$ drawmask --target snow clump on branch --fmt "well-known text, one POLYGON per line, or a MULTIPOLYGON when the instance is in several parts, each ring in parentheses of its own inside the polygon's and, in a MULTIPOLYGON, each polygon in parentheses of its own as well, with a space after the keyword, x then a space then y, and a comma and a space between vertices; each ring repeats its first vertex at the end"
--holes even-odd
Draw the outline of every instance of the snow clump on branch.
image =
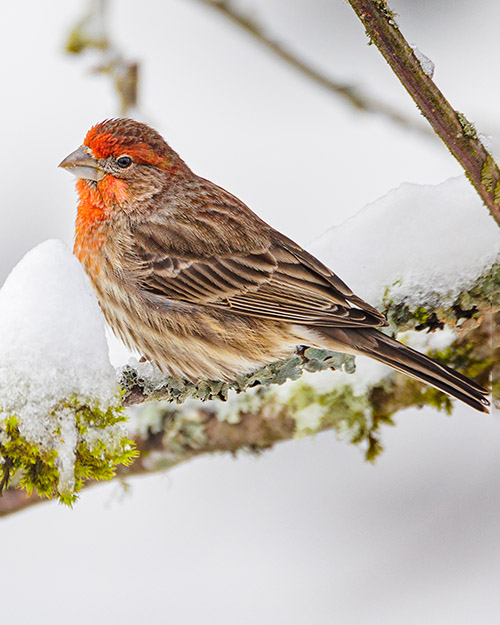
MULTIPOLYGON (((39 458, 54 469, 56 483, 40 494, 71 496, 75 490, 75 462, 94 451, 105 463, 121 452, 126 436, 121 417, 113 413, 114 408, 119 410, 120 398, 114 370, 109 361, 103 317, 90 285, 77 260, 61 241, 48 240, 27 253, 10 274, 0 292, 0 453, 0 458, 4 465, 10 459, 13 468, 24 470, 24 479, 39 458), (22 443, 17 442, 18 454, 13 453, 13 440, 16 436, 22 443), (36 459, 28 460, 35 453, 36 459)), ((40 492, 39 485, 27 479, 26 486, 30 491, 34 486, 40 492)), ((83 470, 83 478, 90 476, 88 468, 83 470)))
POLYGON ((438 185, 423 185, 404 183, 373 203, 367 205, 342 225, 330 229, 312 244, 312 251, 329 266, 359 295, 377 307, 381 307, 385 298, 403 300, 411 307, 434 303, 450 304, 459 293, 467 290, 500 259, 500 239, 497 225, 483 205, 476 192, 465 176, 450 179, 438 185))

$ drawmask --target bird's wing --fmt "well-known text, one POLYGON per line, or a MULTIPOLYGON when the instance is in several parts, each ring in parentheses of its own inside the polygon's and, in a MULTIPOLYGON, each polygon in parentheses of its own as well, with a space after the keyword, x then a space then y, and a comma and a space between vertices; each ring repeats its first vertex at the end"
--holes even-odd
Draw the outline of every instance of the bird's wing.
POLYGON ((337 327, 381 326, 387 323, 381 313, 359 298, 330 270, 302 248, 261 221, 243 205, 247 213, 234 216, 218 204, 214 221, 207 217, 207 211, 184 219, 158 219, 136 224, 133 231, 134 248, 132 252, 138 271, 137 276, 144 294, 153 298, 156 304, 164 298, 165 302, 173 300, 249 315, 298 324, 337 327))

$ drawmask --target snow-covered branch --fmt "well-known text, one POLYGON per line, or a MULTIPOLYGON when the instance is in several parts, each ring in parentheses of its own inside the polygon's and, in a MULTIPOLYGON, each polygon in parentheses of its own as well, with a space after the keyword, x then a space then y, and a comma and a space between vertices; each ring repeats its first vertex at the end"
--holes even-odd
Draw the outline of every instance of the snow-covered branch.
MULTIPOLYGON (((340 380, 334 385, 324 377, 317 383, 311 375, 294 385, 279 391, 262 387, 240 397, 234 397, 226 404, 217 401, 205 402, 188 402, 181 407, 165 402, 152 403, 133 417, 135 432, 133 440, 140 455, 130 464, 117 467, 117 476, 121 479, 164 470, 207 453, 224 452, 260 453, 280 442, 332 429, 343 439, 362 447, 368 460, 374 460, 382 448, 379 428, 384 425, 394 425, 392 415, 407 407, 430 405, 449 413, 451 409, 450 399, 433 389, 424 387, 413 379, 392 372, 380 378, 379 373, 364 366, 361 372, 365 379, 340 380)), ((483 384, 500 365, 500 347, 490 350, 494 317, 483 315, 478 325, 469 323, 461 338, 446 348, 431 353, 449 364, 459 367, 483 384)), ((44 501, 35 492, 28 496, 18 489, 9 488, 0 499, 0 516, 5 516, 44 501)), ((500 322, 500 316, 497 312, 496 323, 500 322)), ((88 481, 85 486, 97 483, 88 481)))
POLYGON ((124 424, 126 418, 114 370, 109 361, 103 318, 94 294, 77 260, 61 241, 46 241, 27 254, 8 277, 0 292, 0 456, 0 468, 3 483, 19 484, 29 492, 33 489, 45 497, 56 496, 70 504, 86 479, 111 479, 116 464, 130 462, 135 455, 124 424))
MULTIPOLYGON (((29 253, 11 274, 0 293, 0 322, 4 331, 0 338, 0 452, 6 481, 70 503, 80 488, 98 480, 160 470, 207 452, 266 449, 283 440, 331 429, 347 440, 360 446, 371 461, 381 449, 380 426, 391 422, 394 414, 405 407, 428 404, 450 412, 452 402, 445 396, 368 359, 357 359, 355 375, 352 357, 311 349, 300 350, 288 361, 273 363, 230 384, 206 381, 197 385, 159 377, 150 364, 134 361, 118 375, 123 387, 121 391, 108 358, 103 321, 97 302, 77 261, 60 242, 48 241, 29 253), (123 428, 124 406, 149 401, 133 410, 128 432, 123 428)), ((494 396, 499 392, 500 346, 496 344, 500 305, 500 239, 497 227, 481 206, 480 200, 463 177, 435 186, 404 185, 367 207, 340 227, 329 230, 311 248, 364 296, 386 312, 394 333, 485 385, 493 375, 494 396)), ((0 515, 9 513, 41 500, 35 493, 28 498, 11 488, 0 499, 0 515)))

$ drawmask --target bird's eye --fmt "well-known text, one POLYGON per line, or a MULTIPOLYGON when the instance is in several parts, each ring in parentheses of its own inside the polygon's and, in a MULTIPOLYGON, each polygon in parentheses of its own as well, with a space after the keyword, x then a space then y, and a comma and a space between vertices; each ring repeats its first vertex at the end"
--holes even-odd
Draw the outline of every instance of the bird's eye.
POLYGON ((128 156, 122 156, 118 158, 116 162, 119 167, 124 169, 129 167, 132 163, 132 159, 128 156))

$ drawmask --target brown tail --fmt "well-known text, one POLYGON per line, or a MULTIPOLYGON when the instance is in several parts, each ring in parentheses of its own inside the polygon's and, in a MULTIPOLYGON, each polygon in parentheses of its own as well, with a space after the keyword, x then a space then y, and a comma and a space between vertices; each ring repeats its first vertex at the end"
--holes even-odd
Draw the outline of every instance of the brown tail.
POLYGON ((355 329, 321 328, 321 332, 328 341, 325 346, 333 350, 365 355, 436 388, 458 399, 481 412, 488 412, 489 401, 485 398, 490 392, 463 375, 440 363, 422 354, 375 329, 355 329))

